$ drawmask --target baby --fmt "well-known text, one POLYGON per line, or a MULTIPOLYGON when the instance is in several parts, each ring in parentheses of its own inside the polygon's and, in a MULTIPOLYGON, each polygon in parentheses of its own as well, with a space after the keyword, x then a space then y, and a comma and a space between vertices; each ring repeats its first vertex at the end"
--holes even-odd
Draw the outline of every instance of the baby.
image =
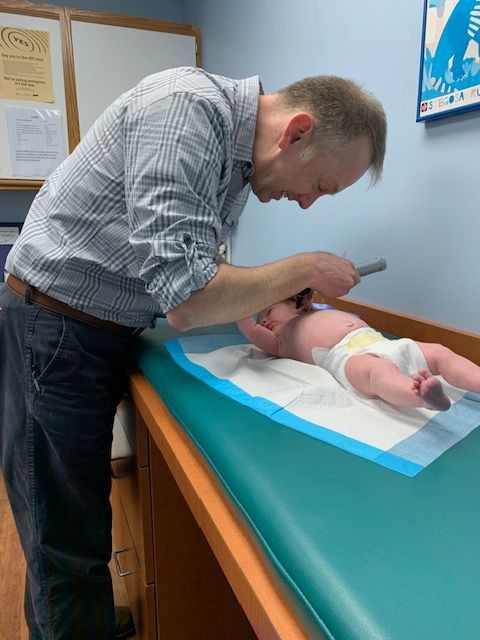
POLYGON ((389 340, 369 326, 357 316, 335 309, 320 310, 297 308, 294 297, 267 308, 258 314, 258 322, 252 317, 241 320, 237 324, 242 333, 254 344, 267 353, 325 367, 347 390, 373 398, 380 398, 394 405, 420 407, 435 410, 447 410, 451 403, 436 375, 440 375, 452 385, 470 391, 480 393, 480 368, 472 362, 439 344, 417 342, 407 338, 389 340))

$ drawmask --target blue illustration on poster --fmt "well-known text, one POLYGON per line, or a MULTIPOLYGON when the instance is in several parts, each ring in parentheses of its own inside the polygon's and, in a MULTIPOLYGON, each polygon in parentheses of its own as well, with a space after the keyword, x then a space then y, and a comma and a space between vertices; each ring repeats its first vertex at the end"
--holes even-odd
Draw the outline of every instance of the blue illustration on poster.
POLYGON ((480 35, 480 0, 428 0, 424 39, 423 64, 421 83, 420 116, 433 115, 446 110, 471 106, 480 101, 480 57, 479 53, 480 35))

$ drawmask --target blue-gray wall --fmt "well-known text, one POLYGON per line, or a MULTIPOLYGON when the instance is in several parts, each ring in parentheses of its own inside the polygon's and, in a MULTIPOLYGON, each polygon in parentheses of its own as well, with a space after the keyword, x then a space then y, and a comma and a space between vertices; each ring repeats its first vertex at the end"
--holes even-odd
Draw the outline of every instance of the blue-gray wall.
POLYGON ((259 73, 267 93, 300 77, 317 74, 335 74, 355 79, 381 99, 389 119, 389 138, 383 183, 369 190, 366 178, 338 196, 322 198, 304 213, 294 203, 282 202, 263 205, 251 197, 233 243, 234 262, 246 265, 259 264, 305 250, 321 249, 341 253, 345 250, 357 262, 382 254, 388 260, 387 272, 367 277, 352 293, 350 297, 476 332, 480 329, 480 267, 477 253, 480 237, 478 147, 480 136, 480 110, 427 125, 415 122, 423 8, 421 0, 397 3, 359 0, 295 0, 183 0, 183 21, 198 24, 202 31, 202 62, 207 70, 239 78, 259 73))

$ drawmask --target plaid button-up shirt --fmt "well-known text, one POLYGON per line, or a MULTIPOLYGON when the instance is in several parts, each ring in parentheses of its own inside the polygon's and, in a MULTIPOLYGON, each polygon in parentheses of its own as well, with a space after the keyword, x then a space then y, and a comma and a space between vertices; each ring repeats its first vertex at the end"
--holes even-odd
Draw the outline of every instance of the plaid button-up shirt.
POLYGON ((249 193, 248 178, 253 171, 252 151, 260 86, 257 77, 235 80, 209 74, 197 68, 179 68, 148 76, 133 89, 119 97, 97 120, 74 151, 48 178, 33 202, 21 234, 7 258, 6 270, 55 298, 98 317, 131 326, 152 326, 156 315, 169 311, 205 285, 216 274, 219 249, 238 220, 249 193))

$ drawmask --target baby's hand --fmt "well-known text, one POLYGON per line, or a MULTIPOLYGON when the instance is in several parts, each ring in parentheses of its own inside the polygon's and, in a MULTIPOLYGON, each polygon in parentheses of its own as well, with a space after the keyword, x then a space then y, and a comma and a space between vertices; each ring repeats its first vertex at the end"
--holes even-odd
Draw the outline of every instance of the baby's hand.
POLYGON ((249 316, 249 317, 239 320, 236 324, 241 333, 247 337, 250 337, 250 332, 256 325, 256 321, 253 316, 249 316))

